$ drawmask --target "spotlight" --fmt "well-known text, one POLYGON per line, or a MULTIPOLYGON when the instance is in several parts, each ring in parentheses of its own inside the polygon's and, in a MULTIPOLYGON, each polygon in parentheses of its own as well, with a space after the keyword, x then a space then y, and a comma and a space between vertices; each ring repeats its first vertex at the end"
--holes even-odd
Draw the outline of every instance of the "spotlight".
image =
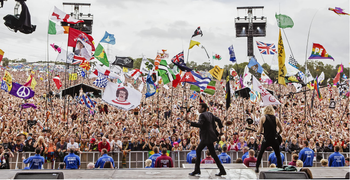
POLYGON ((239 18, 241 17, 237 17, 237 20, 241 19, 239 18))
POLYGON ((247 20, 247 16, 245 16, 245 20, 247 20))
POLYGON ((242 30, 245 30, 245 27, 243 27, 242 30))
POLYGON ((83 16, 83 13, 80 13, 80 16, 83 16))
POLYGON ((260 27, 257 27, 257 30, 260 30, 260 27))
POLYGON ((254 16, 254 20, 256 20, 256 16, 254 16))
POLYGON ((88 17, 92 16, 90 15, 92 14, 88 13, 88 17))
POLYGON ((69 15, 72 17, 73 17, 73 12, 69 15))
POLYGON ((262 16, 261 19, 262 21, 264 18, 264 16, 262 16))

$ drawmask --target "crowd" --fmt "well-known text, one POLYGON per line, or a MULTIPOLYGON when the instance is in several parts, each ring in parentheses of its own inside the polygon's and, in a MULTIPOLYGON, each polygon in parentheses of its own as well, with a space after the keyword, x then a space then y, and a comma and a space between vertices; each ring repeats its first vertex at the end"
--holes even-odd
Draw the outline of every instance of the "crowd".
MULTIPOLYGON (((137 109, 129 111, 120 110, 106 104, 101 99, 92 97, 97 103, 96 108, 90 109, 69 97, 65 106, 65 100, 55 97, 49 97, 47 76, 45 72, 34 72, 35 77, 41 76, 44 80, 36 79, 35 96, 27 101, 11 95, 7 92, 0 90, 0 117, 1 121, 0 128, 1 135, 0 140, 1 147, 7 152, 34 152, 39 147, 41 156, 45 157, 45 162, 52 162, 55 158, 56 162, 63 162, 70 149, 74 148, 75 153, 97 151, 104 149, 108 152, 115 151, 122 151, 125 155, 130 151, 151 151, 155 147, 172 151, 190 150, 194 146, 198 145, 200 139, 198 129, 190 127, 184 120, 184 106, 194 106, 193 111, 189 116, 192 121, 197 121, 199 115, 196 109, 199 103, 199 98, 189 99, 193 92, 189 88, 189 84, 175 88, 164 88, 163 84, 159 85, 158 93, 148 99, 144 96, 146 88, 143 89, 141 104, 137 109), (20 104, 31 103, 36 105, 37 109, 30 108, 22 110, 20 104)), ((282 104, 281 106, 275 106, 276 116, 280 118, 283 129, 282 136, 283 140, 280 149, 297 155, 304 146, 302 142, 307 141, 309 147, 315 154, 318 162, 322 159, 318 152, 334 152, 334 146, 339 147, 339 152, 349 152, 350 147, 349 136, 350 119, 349 106, 349 97, 344 98, 335 87, 321 88, 322 100, 317 99, 312 90, 305 93, 297 93, 293 85, 284 86, 275 84, 263 86, 274 91, 275 95, 282 104), (330 98, 335 99, 336 105, 334 109, 329 108, 330 98)), ((233 96, 230 108, 226 111, 225 100, 225 91, 222 84, 218 80, 215 95, 202 95, 203 101, 209 104, 209 111, 221 119, 224 125, 224 134, 215 145, 216 150, 222 151, 223 147, 228 148, 224 151, 242 151, 246 148, 254 150, 256 155, 260 147, 262 136, 244 128, 248 127, 256 130, 259 120, 263 115, 261 106, 241 97, 233 96), (250 117, 255 123, 249 124, 245 121, 250 117)), ((50 83, 50 89, 56 94, 64 88, 74 84, 81 83, 92 85, 93 79, 84 79, 80 77, 75 81, 66 80, 64 73, 59 73, 63 86, 58 91, 52 79, 56 72, 52 72, 49 79, 50 83)), ((28 76, 27 71, 10 72, 14 82, 24 84, 28 76)), ((141 82, 134 83, 133 79, 126 78, 127 82, 137 87, 141 82)), ((4 76, 4 70, 0 70, 0 77, 4 76)))

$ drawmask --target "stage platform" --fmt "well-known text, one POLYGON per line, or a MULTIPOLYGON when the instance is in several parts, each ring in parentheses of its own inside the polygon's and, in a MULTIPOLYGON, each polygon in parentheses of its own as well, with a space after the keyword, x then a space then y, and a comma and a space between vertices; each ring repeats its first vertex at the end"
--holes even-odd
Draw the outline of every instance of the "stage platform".
MULTIPOLYGON (((219 172, 215 164, 207 167, 202 166, 201 171, 201 175, 194 176, 188 176, 188 174, 194 170, 188 166, 185 168, 178 168, 164 169, 160 168, 140 169, 116 169, 106 170, 102 169, 92 170, 0 170, 0 179, 13 179, 16 173, 21 172, 63 172, 65 179, 258 179, 259 175, 255 173, 253 168, 248 168, 240 166, 233 164, 225 165, 226 169, 227 175, 219 177, 214 175, 219 172)), ((309 168, 312 172, 314 178, 340 178, 344 179, 347 172, 349 172, 349 167, 342 167, 340 168, 309 168)), ((261 168, 261 171, 267 171, 271 169, 265 168, 261 168)))

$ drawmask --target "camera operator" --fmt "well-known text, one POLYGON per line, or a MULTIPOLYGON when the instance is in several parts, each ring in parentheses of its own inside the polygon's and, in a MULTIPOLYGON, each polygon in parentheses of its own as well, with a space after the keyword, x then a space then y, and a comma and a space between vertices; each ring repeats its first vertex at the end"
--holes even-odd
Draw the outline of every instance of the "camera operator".
POLYGON ((13 154, 10 150, 9 152, 9 149, 5 149, 1 144, 0 146, 0 161, 1 159, 0 165, 0 169, 9 169, 9 160, 10 156, 11 158, 15 156, 13 154))

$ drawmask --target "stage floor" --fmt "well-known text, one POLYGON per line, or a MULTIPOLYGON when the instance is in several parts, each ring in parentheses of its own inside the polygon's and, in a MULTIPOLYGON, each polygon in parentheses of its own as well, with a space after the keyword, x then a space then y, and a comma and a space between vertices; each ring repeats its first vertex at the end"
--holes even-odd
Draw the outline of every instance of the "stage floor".
MULTIPOLYGON (((188 166, 185 168, 179 168, 163 169, 159 168, 155 169, 122 169, 106 170, 102 169, 94 170, 30 170, 0 170, 0 179, 13 179, 16 173, 21 172, 64 172, 64 179, 257 179, 259 175, 255 173, 253 168, 248 168, 231 164, 225 166, 227 175, 220 177, 214 175, 219 172, 215 165, 206 167, 201 169, 201 175, 193 176, 187 175, 194 170, 188 166)), ((312 172, 314 178, 345 178, 345 174, 349 171, 349 167, 343 167, 339 168, 309 168, 312 172)), ((271 169, 265 168, 261 168, 261 171, 267 171, 271 169)))

